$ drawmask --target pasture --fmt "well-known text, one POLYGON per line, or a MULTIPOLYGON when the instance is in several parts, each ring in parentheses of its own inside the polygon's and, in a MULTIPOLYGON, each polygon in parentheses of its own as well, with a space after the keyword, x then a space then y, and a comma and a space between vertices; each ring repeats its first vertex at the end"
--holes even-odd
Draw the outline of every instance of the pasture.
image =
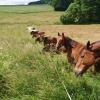
POLYGON ((100 39, 100 26, 99 24, 81 25, 61 25, 59 18, 63 13, 64 12, 54 12, 52 7, 51 7, 47 5, 38 5, 34 6, 0 6, 0 100, 69 100, 67 92, 67 90, 72 100, 100 100, 100 73, 95 76, 89 71, 85 73, 83 77, 76 78, 72 71, 73 66, 67 63, 66 56, 65 54, 59 55, 52 53, 43 53, 42 50, 43 45, 38 43, 35 43, 31 36, 28 32, 26 28, 26 27, 31 25, 35 27, 41 31, 45 31, 47 35, 56 36, 58 31, 59 32, 65 32, 65 34, 76 40, 80 42, 85 43, 89 40, 93 42, 100 39))

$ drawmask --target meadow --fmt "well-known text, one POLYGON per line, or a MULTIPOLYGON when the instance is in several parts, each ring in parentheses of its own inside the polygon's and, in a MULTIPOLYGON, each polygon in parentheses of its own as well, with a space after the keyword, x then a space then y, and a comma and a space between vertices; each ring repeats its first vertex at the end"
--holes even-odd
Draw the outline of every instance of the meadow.
POLYGON ((41 31, 45 31, 47 35, 56 36, 58 31, 59 32, 65 32, 65 34, 76 40, 85 44, 89 39, 92 42, 100 39, 100 24, 78 25, 62 25, 59 20, 59 17, 65 12, 54 12, 52 7, 47 5, 36 5, 32 6, 0 6, 0 100, 70 100, 68 96, 68 94, 69 94, 72 100, 100 100, 100 73, 95 76, 88 70, 82 77, 76 78, 72 70, 73 66, 67 63, 66 55, 64 54, 59 55, 51 52, 52 53, 46 53, 42 52, 43 45, 35 42, 34 40, 28 32, 26 28, 28 26, 33 26, 37 28, 37 29, 41 31))

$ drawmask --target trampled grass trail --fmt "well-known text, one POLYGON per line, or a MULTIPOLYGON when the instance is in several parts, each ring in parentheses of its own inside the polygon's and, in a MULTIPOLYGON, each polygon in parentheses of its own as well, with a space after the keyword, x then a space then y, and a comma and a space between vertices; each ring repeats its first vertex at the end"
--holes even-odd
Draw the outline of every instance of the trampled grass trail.
POLYGON ((58 31, 62 32, 66 32, 66 35, 68 35, 75 39, 84 43, 89 39, 92 41, 99 39, 100 33, 100 25, 68 25, 65 26, 61 25, 57 25, 60 24, 59 19, 60 15, 64 12, 54 12, 52 8, 49 6, 45 5, 41 6, 40 5, 36 6, 1 6, 0 9, 0 63, 0 100, 70 100, 68 94, 69 94, 71 99, 74 100, 99 100, 100 98, 100 74, 93 76, 91 72, 89 71, 82 77, 76 78, 74 75, 72 70, 74 66, 68 64, 65 53, 60 55, 53 53, 48 53, 42 52, 43 45, 35 42, 27 31, 26 28, 27 26, 32 25, 39 29, 41 31, 45 31, 47 35, 48 34, 54 36, 52 35, 56 35, 58 31), (89 34, 91 33, 92 35, 89 34))

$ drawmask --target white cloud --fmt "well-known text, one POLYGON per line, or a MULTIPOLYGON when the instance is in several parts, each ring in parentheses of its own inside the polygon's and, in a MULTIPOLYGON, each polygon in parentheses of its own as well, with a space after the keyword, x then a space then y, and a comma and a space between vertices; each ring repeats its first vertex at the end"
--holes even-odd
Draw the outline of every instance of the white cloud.
POLYGON ((33 1, 40 1, 38 0, 0 0, 0 5, 13 5, 22 4, 26 4, 33 1))

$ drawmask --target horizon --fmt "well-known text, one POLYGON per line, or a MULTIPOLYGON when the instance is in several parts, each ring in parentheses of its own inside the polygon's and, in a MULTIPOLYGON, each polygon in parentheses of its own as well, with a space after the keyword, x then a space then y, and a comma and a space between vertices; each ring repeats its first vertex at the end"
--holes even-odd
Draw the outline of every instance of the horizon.
POLYGON ((7 0, 3 1, 5 0, 0 0, 0 6, 5 5, 26 5, 30 2, 41 1, 39 0, 7 0))

